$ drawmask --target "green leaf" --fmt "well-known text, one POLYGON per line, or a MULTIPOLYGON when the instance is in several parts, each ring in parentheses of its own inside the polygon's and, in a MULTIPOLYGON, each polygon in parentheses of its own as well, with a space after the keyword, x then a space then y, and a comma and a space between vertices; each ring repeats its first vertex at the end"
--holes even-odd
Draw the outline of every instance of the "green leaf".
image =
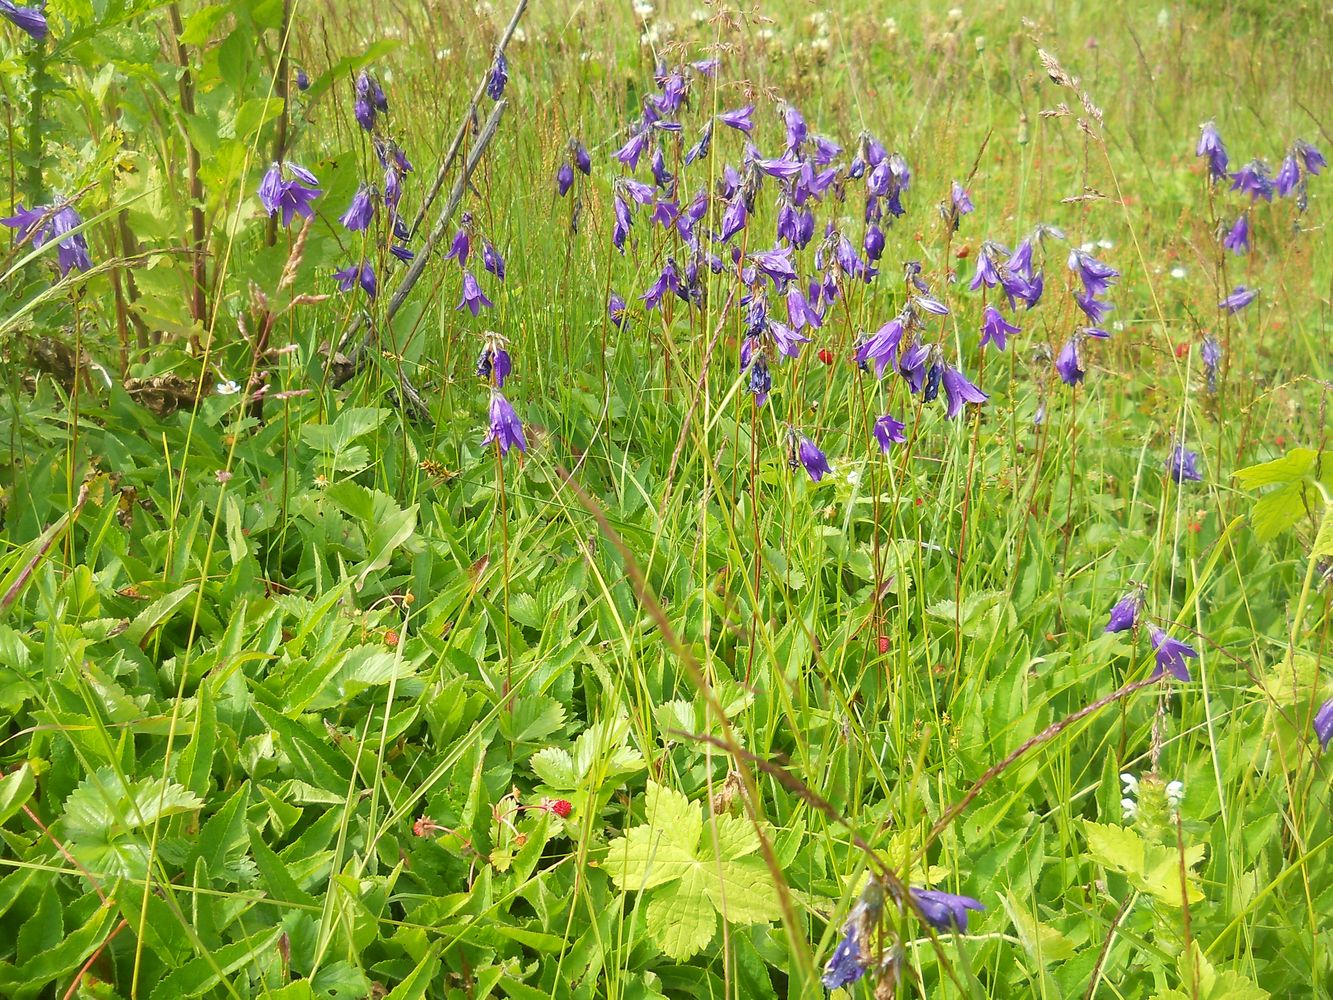
MULTIPOLYGON (((1146 841, 1135 831, 1129 828, 1086 821, 1084 825, 1091 858, 1103 866, 1119 872, 1129 880, 1130 884, 1165 904, 1178 907, 1182 905, 1182 880, 1180 868, 1180 857, 1174 848, 1146 841)), ((1191 869, 1203 858, 1204 849, 1201 845, 1186 848, 1184 852, 1185 875, 1184 880, 1185 897, 1190 904, 1204 899, 1191 869)))
POLYGON ((1242 489, 1251 490, 1262 486, 1298 482, 1302 480, 1312 472, 1317 458, 1317 452, 1304 448, 1296 448, 1291 450, 1282 458, 1237 470, 1232 474, 1239 480, 1242 489))
POLYGON ((229 975, 256 960, 263 954, 276 948, 285 928, 276 926, 254 937, 239 940, 212 950, 209 955, 193 959, 160 979, 151 995, 152 1000, 185 1000, 199 996, 218 985, 229 975))
POLYGON ((679 881, 652 894, 646 906, 646 927, 650 935, 667 956, 680 960, 687 959, 701 950, 710 942, 715 932, 717 917, 706 893, 709 880, 702 866, 692 865, 683 874, 679 881))
POLYGON ((611 840, 603 867, 621 890, 645 890, 676 880, 697 864, 693 852, 672 841, 668 830, 655 830, 647 825, 632 828, 625 836, 611 840))
POLYGON ((0 824, 2 824, 23 807, 35 792, 35 780, 30 766, 25 762, 16 770, 11 772, 0 779, 0 824))
POLYGON ((111 767, 104 767, 86 778, 65 801, 64 832, 76 857, 91 869, 140 878, 146 874, 147 841, 135 832, 172 815, 198 810, 203 804, 202 800, 181 785, 160 779, 145 779, 126 785, 111 767))
POLYGON ((1157 993, 1154 1000, 1268 1000, 1271 994, 1240 974, 1226 970, 1218 972, 1205 956, 1195 939, 1189 950, 1181 952, 1177 959, 1177 970, 1181 985, 1180 989, 1157 993))
POLYGON ((681 793, 650 780, 647 784, 645 800, 645 817, 650 828, 665 833, 671 843, 692 855, 698 844, 703 824, 701 809, 681 793))
POLYGON ((730 923, 745 924, 763 923, 779 919, 782 914, 779 896, 767 866, 757 857, 711 865, 702 860, 698 866, 704 874, 704 890, 716 911, 730 923))
POLYGON ((195 591, 197 584, 191 582, 152 602, 139 613, 123 633, 123 639, 135 645, 142 646, 151 632, 170 619, 175 612, 195 591))
POLYGON ((438 956, 443 944, 438 942, 430 948, 410 974, 385 996, 383 1000, 423 1000, 439 966, 438 956))
POLYGON ((529 765, 538 778, 554 789, 563 790, 572 790, 577 788, 580 775, 576 772, 573 759, 567 750, 556 747, 549 747, 535 753, 529 761, 529 765))
POLYGON ((325 495, 328 500, 359 523, 365 535, 366 558, 358 565, 357 587, 363 586, 370 574, 387 567, 396 549, 408 542, 415 532, 418 506, 414 504, 406 509, 401 508, 392 497, 378 490, 370 490, 349 480, 327 488, 325 495))

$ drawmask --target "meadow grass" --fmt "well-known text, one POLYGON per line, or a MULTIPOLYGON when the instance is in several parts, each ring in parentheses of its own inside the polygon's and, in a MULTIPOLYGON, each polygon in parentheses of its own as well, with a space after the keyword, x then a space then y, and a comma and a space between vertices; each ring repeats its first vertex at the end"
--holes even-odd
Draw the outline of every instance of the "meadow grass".
MULTIPOLYGON (((8 997, 810 997, 849 926, 859 995, 1215 998, 1332 995, 1329 767, 1312 726, 1329 696, 1330 540, 1326 447, 1333 267, 1324 176, 1309 176, 1307 211, 1286 197, 1254 203, 1250 253, 1226 254, 1218 232, 1250 204, 1194 155, 1201 122, 1215 120, 1237 168, 1254 156, 1276 166, 1299 136, 1328 152, 1333 49, 1318 4, 910 6, 532 4, 508 46, 507 103, 459 205, 507 261, 504 282, 471 264, 494 308, 460 312, 460 268, 438 249, 393 318, 386 305, 407 269, 392 259, 386 212, 365 235, 337 222, 360 183, 383 170, 353 111, 353 77, 368 68, 389 97, 379 128, 410 156, 402 217, 414 219, 512 11, 502 5, 85 5, 51 2, 48 47, 2 36, 10 205, 78 196, 93 267, 60 278, 52 251, 15 238, 4 259, 3 550, 0 561, 0 995, 8 997), (716 77, 694 73, 681 141, 666 139, 683 202, 741 160, 742 136, 719 125, 708 158, 680 162, 707 115, 755 102, 755 145, 777 157, 784 100, 853 156, 863 130, 906 158, 913 175, 874 282, 846 281, 797 358, 772 364, 773 394, 758 407, 739 363, 747 288, 735 273, 702 272, 702 303, 641 298, 683 242, 639 213, 624 255, 612 246, 615 151, 655 85, 654 70, 717 55, 716 77), (898 377, 857 371, 857 341, 904 309, 909 259, 949 311, 927 334, 990 398, 951 420, 898 377), (1041 222, 1064 231, 1037 252, 1047 291, 1003 352, 977 346, 983 304, 1003 304, 999 289, 967 290, 986 239, 1012 247, 1041 222), (1077 326, 1070 246, 1116 267, 1106 339, 1082 342, 1083 382, 1065 385, 1054 362, 1077 326), (254 193, 277 148, 315 174, 322 190, 309 226, 271 224, 254 193), (484 444, 490 390, 474 372, 485 330, 504 336, 515 368, 502 390, 524 424, 526 450, 484 444), (964 933, 902 893, 909 884, 977 899, 964 933), (1192 645, 1188 682, 1153 676, 1152 627, 1192 645), (330 273, 365 257, 379 273, 379 296, 336 292, 330 273), (561 198, 554 182, 572 136, 588 145, 593 170, 561 198), (833 469, 816 483, 790 455, 795 432, 817 441, 833 469), (1137 586, 1144 599, 1136 629, 1106 634, 1107 613, 1137 586), (939 209, 957 179, 977 206, 953 229, 939 209), (886 412, 905 422, 905 440, 881 455, 871 425, 886 412), (1168 474, 1175 445, 1198 452, 1199 482, 1168 474), (1241 283, 1261 292, 1235 314, 1217 303, 1241 283), (607 316, 612 291, 629 301, 623 329, 607 316), (1211 378, 1201 350, 1207 336, 1223 349, 1211 378)), ((845 180, 846 199, 824 198, 802 278, 827 219, 861 245, 864 181, 845 180)), ((748 254, 774 245, 773 180, 735 243, 748 254)), ((409 245, 417 252, 459 174, 455 168, 409 245)), ((496 104, 483 96, 465 150, 496 104)))

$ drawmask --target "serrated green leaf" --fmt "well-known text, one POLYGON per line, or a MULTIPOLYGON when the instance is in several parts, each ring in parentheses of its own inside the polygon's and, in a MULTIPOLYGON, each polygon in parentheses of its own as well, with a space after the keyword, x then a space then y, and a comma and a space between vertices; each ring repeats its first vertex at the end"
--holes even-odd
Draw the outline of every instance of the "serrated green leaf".
POLYGON ((704 891, 715 909, 730 923, 743 924, 762 923, 779 919, 782 914, 779 896, 768 869, 761 859, 752 857, 713 865, 701 861, 699 866, 703 873, 704 891))
POLYGON ((533 755, 529 761, 529 765, 538 778, 551 787, 560 790, 573 790, 578 786, 579 776, 575 769, 574 762, 567 750, 556 747, 547 747, 533 755))
POLYGON ((703 822, 700 808, 681 793, 650 780, 645 795, 645 817, 650 828, 664 833, 671 843, 692 856, 698 844, 703 822))
POLYGON ((35 780, 31 769, 26 762, 17 769, 4 776, 0 781, 0 824, 4 823, 7 819, 22 808, 35 792, 35 780))
MULTIPOLYGON (((1180 858, 1176 850, 1159 844, 1147 842, 1135 831, 1129 828, 1084 820, 1090 855, 1096 862, 1125 876, 1133 886, 1163 903, 1178 907, 1183 905, 1180 858)), ((1192 846, 1184 850, 1185 875, 1184 882, 1186 900, 1191 903, 1201 900, 1203 895, 1191 870, 1203 858, 1203 846, 1192 846)))
POLYGON ((1299 482, 1312 472, 1317 458, 1317 451, 1304 448, 1290 449, 1285 456, 1271 461, 1236 470, 1233 474, 1239 481, 1242 488, 1249 490, 1268 485, 1299 482))
POLYGON ((646 906, 645 924, 650 935, 667 956, 680 960, 687 959, 701 950, 711 941, 716 929, 717 916, 706 894, 707 877, 701 866, 693 865, 674 883, 653 893, 646 906))
POLYGON ((647 825, 632 828, 625 836, 611 840, 603 866, 620 890, 629 891, 646 890, 678 879, 697 863, 692 852, 673 842, 668 830, 655 830, 647 825))

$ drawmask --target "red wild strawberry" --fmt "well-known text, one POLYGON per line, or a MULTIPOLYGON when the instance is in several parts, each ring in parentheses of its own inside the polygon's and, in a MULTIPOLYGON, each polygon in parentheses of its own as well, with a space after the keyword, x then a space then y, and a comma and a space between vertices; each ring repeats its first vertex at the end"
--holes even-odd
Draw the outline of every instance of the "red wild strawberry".
POLYGON ((556 799, 551 802, 550 807, 551 811, 560 818, 567 818, 570 814, 572 810, 572 805, 570 801, 562 799, 556 799))
POLYGON ((818 357, 820 361, 826 365, 832 365, 835 359, 832 351, 827 348, 821 348, 818 352, 818 357))
POLYGON ((885 635, 878 635, 878 648, 880 653, 883 654, 887 653, 889 649, 889 638, 885 635))

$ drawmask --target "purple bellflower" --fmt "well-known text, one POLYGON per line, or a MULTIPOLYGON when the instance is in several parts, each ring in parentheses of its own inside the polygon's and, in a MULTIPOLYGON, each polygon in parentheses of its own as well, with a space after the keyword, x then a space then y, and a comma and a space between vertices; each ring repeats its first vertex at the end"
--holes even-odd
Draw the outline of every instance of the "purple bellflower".
POLYGON ((1220 136, 1213 122, 1209 121, 1200 127, 1200 135, 1196 149, 1196 156, 1207 157, 1210 180, 1219 180, 1227 176, 1228 154, 1220 136))
POLYGON ((958 217, 970 214, 975 210, 968 193, 958 181, 954 180, 951 184, 950 201, 953 213, 958 217))
POLYGON ((482 259, 484 268, 502 282, 505 278, 506 272, 506 265, 504 259, 489 240, 483 240, 482 259))
POLYGON ((33 248, 37 249, 52 241, 57 242, 57 262, 62 278, 72 270, 86 271, 92 267, 89 247, 83 234, 74 232, 83 222, 76 210, 67 204, 57 208, 50 206, 38 206, 27 210, 19 203, 14 216, 0 219, 0 224, 16 229, 19 241, 32 237, 33 248))
POLYGON ((457 230, 453 238, 449 249, 444 256, 444 259, 455 259, 461 268, 465 267, 471 250, 471 240, 465 224, 470 220, 465 212, 463 221, 465 225, 457 230))
POLYGON ((1150 626, 1150 636, 1156 664, 1152 677, 1157 678, 1168 672, 1181 681, 1188 682, 1191 677, 1185 659, 1198 657, 1198 652, 1187 643, 1170 637, 1162 629, 1150 626))
POLYGON ((1250 248, 1250 231, 1248 214, 1242 213, 1224 237, 1222 243, 1224 248, 1239 256, 1248 252, 1250 248))
POLYGON ((492 332, 488 332, 479 356, 476 371, 477 376, 488 380, 493 378, 496 387, 501 389, 512 368, 512 360, 504 345, 504 341, 501 336, 492 332))
POLYGON ((1313 722, 1314 733, 1323 751, 1327 751, 1331 740, 1333 740, 1333 697, 1323 703, 1315 715, 1313 722))
POLYGON ((951 419, 959 415, 967 403, 982 404, 988 399, 988 395, 982 391, 958 370, 946 364, 943 368, 941 377, 946 400, 946 416, 951 419))
POLYGON ((1092 298, 1106 292, 1119 276, 1119 272, 1114 268, 1096 259, 1088 252, 1076 248, 1071 250, 1068 260, 1068 268, 1082 280, 1086 294, 1092 298))
POLYGON ((983 313, 980 346, 984 348, 989 343, 994 345, 998 350, 1002 351, 1006 349, 1008 336, 1021 332, 1021 328, 1006 321, 1002 313, 993 306, 988 305, 983 313))
POLYGON ((265 174, 258 191, 259 197, 268 214, 272 216, 281 211, 283 226, 288 228, 296 215, 306 218, 313 217, 312 203, 322 192, 318 182, 310 172, 296 164, 284 161, 283 163, 273 163, 265 174), (285 177, 285 172, 291 174, 291 178, 285 177))
POLYGON ((1299 164, 1295 153, 1290 153, 1283 159, 1275 178, 1275 189, 1278 196, 1286 198, 1297 188, 1301 180, 1301 173, 1299 164))
POLYGON ((1081 365, 1079 336, 1075 334, 1068 339, 1056 358, 1055 363, 1055 368, 1061 379, 1065 384, 1073 386, 1083 381, 1086 372, 1081 365))
POLYGON ((591 160, 588 151, 582 142, 575 138, 570 138, 571 157, 575 167, 586 176, 590 175, 591 167, 591 160))
POLYGON ((562 162, 556 173, 556 185, 559 196, 564 197, 568 192, 574 181, 574 170, 572 165, 568 162, 562 162))
POLYGON ((376 192, 370 185, 362 184, 358 189, 348 209, 340 218, 340 222, 349 230, 355 232, 363 231, 369 227, 374 217, 376 192))
POLYGON ((1236 286, 1232 293, 1219 302, 1219 307, 1227 310, 1233 314, 1245 308, 1253 302, 1259 293, 1259 289, 1252 289, 1242 284, 1236 286))
POLYGON ((755 109, 754 105, 747 105, 741 108, 720 113, 717 118, 721 123, 731 128, 742 132, 748 135, 753 127, 753 113, 755 109))
POLYGON ((38 42, 44 41, 47 36, 49 28, 46 17, 40 6, 19 6, 7 0, 0 0, 0 16, 8 20, 38 42))
POLYGON ((818 310, 804 295, 799 285, 792 283, 788 289, 786 296, 789 323, 796 330, 800 330, 808 325, 813 328, 819 328, 822 324, 822 316, 818 310))
POLYGON ((877 418, 872 432, 883 453, 888 453, 894 443, 904 443, 907 439, 904 433, 905 424, 896 419, 891 415, 887 414, 877 418))
POLYGON ((853 909, 844 927, 844 934, 825 966, 821 981, 827 989, 845 989, 863 977, 870 962, 862 944, 866 929, 863 917, 864 905, 859 903, 853 909))
POLYGON ((1137 588, 1121 598, 1111 609, 1104 632, 1109 633, 1117 633, 1133 629, 1137 624, 1140 611, 1143 604, 1143 598, 1142 591, 1137 588))
POLYGON ((456 307, 456 311, 466 307, 474 317, 478 315, 481 308, 493 308, 493 303, 482 291, 476 279, 470 271, 465 270, 463 274, 462 287, 462 298, 456 307))
POLYGON ((1327 166, 1327 161, 1319 149, 1304 139, 1296 139, 1293 145, 1293 151, 1300 156, 1306 170, 1313 175, 1319 175, 1323 167, 1327 166))
POLYGON ((503 52, 497 52, 488 77, 486 88, 487 95, 494 101, 499 101, 503 95, 509 77, 506 58, 503 52))
POLYGON ((347 292, 358 284, 369 298, 374 299, 377 294, 377 280, 372 264, 367 260, 363 260, 356 264, 352 264, 336 272, 332 276, 338 283, 340 291, 347 292))
POLYGON ((886 367, 892 366, 905 331, 904 319, 900 316, 890 320, 864 342, 853 357, 856 363, 863 366, 871 362, 875 365, 876 378, 882 377, 886 367))
POLYGON ((608 317, 611 323, 619 329, 624 331, 627 321, 626 312, 628 303, 614 291, 610 293, 608 304, 608 317))
POLYGON ((1232 180, 1231 190, 1249 194, 1253 202, 1262 198, 1267 201, 1271 201, 1274 193, 1274 182, 1270 179, 1268 166, 1262 161, 1255 159, 1246 164, 1239 170, 1230 175, 1232 180))
POLYGON ((521 423, 512 405, 498 389, 492 389, 489 404, 489 428, 481 444, 486 445, 496 442, 502 454, 507 454, 511 447, 517 446, 521 452, 526 452, 527 445, 521 423))
POLYGON ((1205 370, 1208 391, 1214 394, 1217 390, 1217 379, 1222 353, 1222 347, 1216 338, 1210 335, 1205 337, 1201 344, 1200 351, 1205 370))
POLYGON ((926 923, 938 931, 946 931, 956 927, 958 931, 966 933, 968 924, 968 910, 983 911, 986 907, 974 898, 940 891, 911 887, 909 891, 913 900, 919 908, 926 923))
POLYGON ((1199 455, 1195 452, 1188 449, 1180 442, 1175 442, 1165 464, 1172 479, 1177 483, 1182 483, 1188 481, 1201 481, 1203 477, 1197 466, 1199 455))
POLYGON ((798 464, 804 467, 813 482, 819 482, 823 477, 832 471, 825 455, 814 443, 810 438, 804 435, 799 435, 795 448, 794 457, 790 460, 790 464, 794 469, 798 464))
POLYGON ((303 68, 298 68, 295 75, 295 82, 299 91, 304 91, 310 88, 311 81, 307 71, 303 68))

